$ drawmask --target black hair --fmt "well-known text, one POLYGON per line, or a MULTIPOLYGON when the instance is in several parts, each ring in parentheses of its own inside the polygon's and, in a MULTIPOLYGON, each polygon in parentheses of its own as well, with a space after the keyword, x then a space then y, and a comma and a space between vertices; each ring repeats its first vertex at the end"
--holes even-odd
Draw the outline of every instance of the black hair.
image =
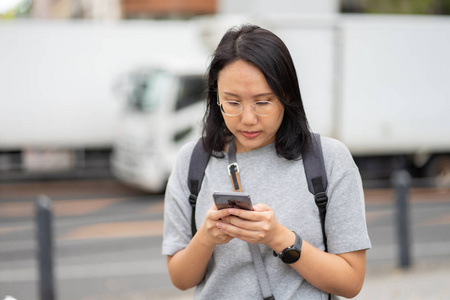
POLYGON ((309 128, 300 92, 296 71, 289 51, 281 39, 270 31, 254 25, 245 25, 229 29, 222 38, 212 57, 207 73, 208 84, 207 93, 207 106, 203 121, 203 142, 205 150, 212 155, 220 157, 225 146, 229 141, 232 134, 227 128, 217 102, 218 89, 217 84, 219 72, 227 65, 238 60, 243 60, 256 66, 263 74, 269 86, 284 107, 284 116, 281 124, 276 134, 275 142, 277 154, 289 160, 298 159, 310 142, 309 128))

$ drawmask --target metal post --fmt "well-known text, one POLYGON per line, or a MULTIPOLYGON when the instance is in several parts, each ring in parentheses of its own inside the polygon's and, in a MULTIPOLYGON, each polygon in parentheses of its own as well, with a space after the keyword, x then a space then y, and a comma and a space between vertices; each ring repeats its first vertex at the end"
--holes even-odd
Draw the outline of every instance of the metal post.
POLYGON ((53 250, 52 227, 52 217, 51 200, 46 196, 42 195, 38 197, 36 204, 36 214, 37 232, 39 273, 39 288, 40 300, 55 300, 53 268, 53 250))
POLYGON ((399 249, 399 266, 403 269, 409 268, 411 263, 410 254, 409 224, 409 215, 408 200, 409 192, 411 181, 411 177, 409 173, 405 170, 401 170, 395 172, 393 176, 393 183, 395 190, 396 199, 395 201, 396 207, 397 233, 399 249))

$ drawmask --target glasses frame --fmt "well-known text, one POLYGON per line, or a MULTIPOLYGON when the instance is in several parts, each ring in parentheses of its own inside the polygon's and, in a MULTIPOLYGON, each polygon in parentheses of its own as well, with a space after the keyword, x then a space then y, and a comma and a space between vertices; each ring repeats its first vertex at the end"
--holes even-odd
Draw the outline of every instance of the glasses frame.
MULTIPOLYGON (((244 108, 244 104, 240 102, 236 101, 222 101, 224 102, 220 103, 218 96, 217 99, 217 104, 220 108, 221 112, 226 115, 229 116, 233 117, 238 116, 243 112, 244 108), (237 114, 230 114, 225 112, 223 108, 223 104, 226 103, 237 103, 239 104, 241 108, 239 113, 237 114)), ((256 112, 255 109, 255 103, 249 105, 252 107, 253 114, 254 113, 259 116, 264 117, 268 117, 272 115, 275 111, 275 106, 278 104, 279 100, 275 102, 267 101, 258 101, 256 102, 261 102, 268 103, 273 106, 273 110, 270 114, 266 115, 262 115, 256 112)))

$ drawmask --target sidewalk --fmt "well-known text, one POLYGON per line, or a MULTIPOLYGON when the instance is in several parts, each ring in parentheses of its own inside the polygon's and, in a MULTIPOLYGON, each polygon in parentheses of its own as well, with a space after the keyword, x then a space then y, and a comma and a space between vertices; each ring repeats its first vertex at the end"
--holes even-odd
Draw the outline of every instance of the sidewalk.
MULTIPOLYGON (((408 270, 402 270, 392 265, 368 265, 364 287, 358 296, 352 299, 361 300, 450 300, 450 259, 445 259, 441 261, 435 260, 427 262, 418 262, 408 270)), ((171 297, 164 299, 169 300, 189 300, 193 299, 193 288, 192 290, 177 293, 171 297)))
POLYGON ((392 265, 376 266, 378 265, 368 265, 366 275, 365 283, 362 292, 353 299, 362 300, 407 300, 450 300, 450 259, 446 258, 443 260, 437 260, 416 262, 409 270, 402 270, 392 265))

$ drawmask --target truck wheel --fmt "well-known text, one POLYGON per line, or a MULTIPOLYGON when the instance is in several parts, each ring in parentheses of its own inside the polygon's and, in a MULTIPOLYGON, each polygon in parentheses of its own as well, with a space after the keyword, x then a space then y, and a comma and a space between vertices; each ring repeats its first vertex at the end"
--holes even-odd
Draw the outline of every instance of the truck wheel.
POLYGON ((428 178, 433 179, 436 187, 441 188, 450 188, 450 155, 438 155, 433 157, 426 166, 425 172, 425 176, 428 178))

